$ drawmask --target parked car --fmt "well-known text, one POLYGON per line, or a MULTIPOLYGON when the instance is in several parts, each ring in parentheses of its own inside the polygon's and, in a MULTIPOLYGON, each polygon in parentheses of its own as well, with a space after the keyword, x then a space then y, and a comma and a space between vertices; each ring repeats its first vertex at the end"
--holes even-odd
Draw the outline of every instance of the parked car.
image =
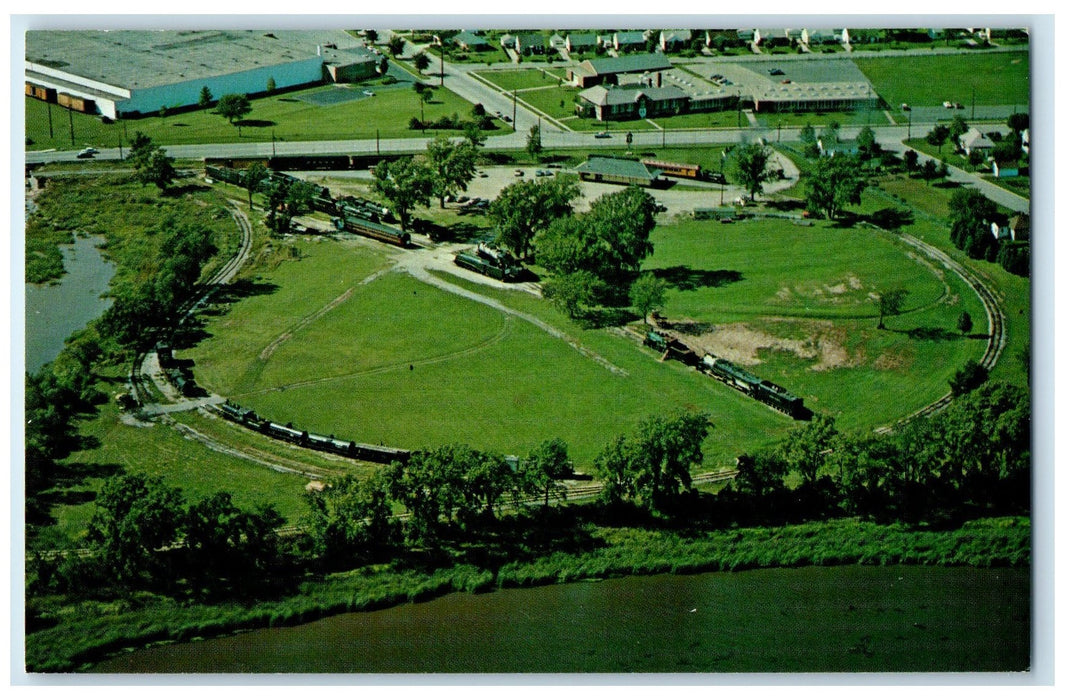
POLYGON ((516 177, 520 177, 524 176, 524 171, 520 169, 514 170, 514 174, 516 177))
POLYGON ((363 90, 362 93, 363 95, 371 97, 375 96, 375 93, 371 90, 366 89, 368 90, 363 90))
POLYGON ((595 134, 595 138, 599 139, 610 138, 611 138, 611 136, 608 132, 602 131, 595 134))
POLYGON ((534 172, 537 177, 548 177, 554 174, 548 170, 539 169, 534 172))
POLYGON ((911 111, 911 107, 906 103, 902 103, 900 106, 902 111, 911 111))
POLYGON ((80 159, 89 159, 94 158, 95 154, 95 150, 84 149, 75 156, 80 159))

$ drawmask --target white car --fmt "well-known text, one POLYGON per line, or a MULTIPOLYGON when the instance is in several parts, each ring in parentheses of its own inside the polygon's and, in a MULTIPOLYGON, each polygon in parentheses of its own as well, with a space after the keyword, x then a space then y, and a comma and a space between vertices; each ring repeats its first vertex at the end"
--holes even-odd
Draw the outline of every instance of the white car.
POLYGON ((363 90, 362 93, 366 96, 371 97, 375 96, 375 93, 371 90, 366 89, 368 90, 363 90))

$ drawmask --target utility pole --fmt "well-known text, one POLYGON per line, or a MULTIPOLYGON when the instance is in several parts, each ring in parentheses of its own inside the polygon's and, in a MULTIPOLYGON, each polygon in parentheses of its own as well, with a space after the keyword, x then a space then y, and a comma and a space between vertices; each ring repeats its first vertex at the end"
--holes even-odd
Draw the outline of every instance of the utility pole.
POLYGON ((52 112, 51 103, 47 101, 48 113, 49 135, 49 139, 54 138, 53 131, 52 112))
POLYGON ((971 121, 975 120, 975 85, 973 85, 971 95, 971 121))
POLYGON ((73 123, 72 113, 72 109, 68 108, 68 115, 70 127, 70 133, 71 147, 73 148, 75 144, 74 128, 73 123))
POLYGON ((276 140, 274 131, 273 128, 271 133, 272 143, 272 154, 275 159, 276 157, 276 140))
POLYGON ((124 160, 123 150, 122 137, 121 132, 118 136, 118 145, 120 153, 120 160, 124 160))
POLYGON ((443 40, 440 47, 441 51, 440 60, 440 86, 443 87, 444 81, 444 52, 445 50, 443 40))
POLYGON ((380 131, 378 127, 376 130, 376 150, 378 157, 380 154, 380 131))
POLYGON ((912 116, 912 110, 906 113, 908 117, 907 134, 907 140, 911 139, 912 116))
POLYGON ((512 91, 512 125, 515 131, 517 131, 516 114, 516 89, 512 91))

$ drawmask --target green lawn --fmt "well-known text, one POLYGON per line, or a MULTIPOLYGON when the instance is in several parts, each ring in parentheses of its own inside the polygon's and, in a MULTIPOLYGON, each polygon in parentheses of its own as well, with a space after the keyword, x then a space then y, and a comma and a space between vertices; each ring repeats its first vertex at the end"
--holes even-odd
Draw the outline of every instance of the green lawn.
POLYGON ((876 92, 889 104, 896 105, 904 102, 918 106, 933 106, 941 104, 944 99, 955 99, 968 104, 973 87, 978 103, 986 105, 1028 105, 1030 98, 1030 63, 1028 51, 1024 50, 1016 52, 945 55, 920 55, 897 57, 855 57, 854 62, 871 81, 876 92))
POLYGON ((961 281, 914 257, 911 251, 888 235, 865 229, 844 229, 821 225, 806 227, 771 221, 731 224, 697 221, 655 231, 655 254, 645 265, 672 286, 663 312, 667 318, 711 325, 726 349, 732 346, 731 333, 757 336, 757 355, 747 360, 756 374, 785 386, 804 399, 811 408, 838 416, 841 427, 860 428, 887 423, 934 400, 948 391, 947 381, 966 359, 979 359, 986 341, 961 337, 954 326, 962 310, 968 310, 978 325, 972 333, 986 332, 986 322, 977 298, 961 281), (887 330, 876 330, 878 309, 870 294, 899 287, 910 291, 901 316, 887 319, 887 330))
POLYGON ((475 75, 491 83, 504 91, 521 90, 532 88, 538 88, 553 85, 557 86, 559 79, 565 79, 565 70, 560 67, 541 67, 505 70, 485 70, 477 71, 475 75))
MULTIPOLYGON (((26 97, 26 136, 33 141, 28 150, 52 148, 69 149, 89 144, 99 147, 117 147, 120 141, 127 145, 136 130, 146 134, 160 145, 199 143, 228 143, 277 141, 299 141, 369 139, 377 137, 394 138, 419 136, 408 128, 410 117, 422 117, 422 104, 410 86, 372 85, 375 96, 324 106, 301 100, 306 96, 343 90, 361 93, 362 86, 323 86, 252 100, 252 111, 240 129, 208 110, 194 110, 161 118, 156 116, 125 120, 106 125, 97 117, 78 114, 68 115, 65 110, 52 105, 53 136, 49 137, 48 104, 26 97), (68 116, 73 116, 74 145, 71 144, 68 116)), ((432 101, 424 106, 424 118, 429 121, 453 114, 468 119, 472 105, 449 90, 434 86, 432 101)))

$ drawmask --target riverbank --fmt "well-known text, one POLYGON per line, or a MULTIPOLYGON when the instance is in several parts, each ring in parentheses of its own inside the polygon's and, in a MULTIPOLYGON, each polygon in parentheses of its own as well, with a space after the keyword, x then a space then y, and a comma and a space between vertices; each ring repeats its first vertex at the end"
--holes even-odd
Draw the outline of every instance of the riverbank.
POLYGON ((453 592, 483 592, 503 588, 541 585, 640 574, 689 573, 778 567, 911 564, 941 566, 1030 567, 1030 519, 1019 517, 976 520, 948 532, 863 522, 851 519, 778 527, 681 532, 595 526, 588 533, 594 546, 575 553, 558 553, 524 562, 510 562, 492 570, 463 562, 429 571, 377 565, 346 572, 305 578, 289 596, 253 604, 230 602, 207 604, 145 593, 109 601, 88 601, 65 607, 61 599, 36 599, 28 612, 26 658, 28 672, 93 671, 93 664, 111 655, 152 644, 220 636, 248 629, 294 625, 342 613, 371 610, 438 597, 453 592))

